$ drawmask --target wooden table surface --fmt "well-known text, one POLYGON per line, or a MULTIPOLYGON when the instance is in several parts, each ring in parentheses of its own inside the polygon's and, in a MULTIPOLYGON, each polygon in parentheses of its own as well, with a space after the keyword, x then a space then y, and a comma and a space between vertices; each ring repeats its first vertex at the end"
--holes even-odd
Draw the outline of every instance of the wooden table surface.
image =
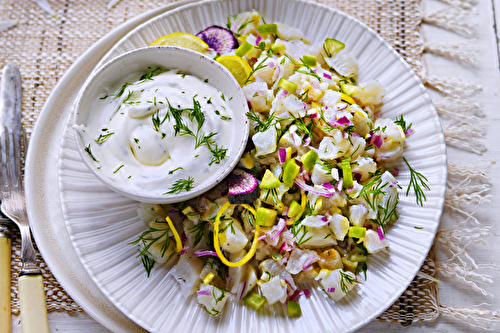
MULTIPOLYGON (((448 148, 448 158, 451 162, 464 163, 480 160, 484 161, 491 176, 491 202, 483 204, 477 212, 477 216, 484 224, 494 226, 482 243, 472 244, 467 248, 479 265, 493 264, 500 268, 500 223, 498 223, 500 214, 500 164, 498 158, 500 151, 496 136, 500 131, 500 90, 499 43, 500 31, 497 26, 500 21, 500 0, 477 0, 474 6, 476 13, 470 20, 478 24, 478 33, 475 39, 468 39, 455 33, 430 25, 424 25, 425 41, 436 42, 457 42, 464 41, 472 44, 477 51, 477 66, 468 65, 431 54, 425 56, 429 74, 442 77, 452 77, 473 82, 482 86, 482 90, 476 98, 482 104, 485 115, 485 127, 487 151, 481 156, 453 148, 448 148)), ((482 308, 493 310, 500 310, 500 289, 496 284, 500 278, 500 271, 491 269, 482 271, 493 276, 495 283, 482 285, 494 298, 487 297, 462 284, 444 278, 439 287, 440 301, 443 306, 475 306, 483 303, 482 308)), ((484 330, 472 327, 462 322, 441 315, 435 322, 416 324, 406 327, 396 324, 391 324, 373 321, 358 332, 479 332, 484 330)), ((86 313, 79 313, 70 315, 64 312, 54 312, 49 314, 49 323, 51 332, 110 332, 86 313)), ((424 12, 431 13, 448 5, 436 0, 424 0, 424 12)), ((12 316, 12 332, 21 332, 20 317, 12 316)), ((433 91, 429 91, 433 99, 438 102, 442 97, 433 91)), ((470 1, 462 0, 462 4, 470 1)), ((495 331, 500 331, 498 327, 495 331)))

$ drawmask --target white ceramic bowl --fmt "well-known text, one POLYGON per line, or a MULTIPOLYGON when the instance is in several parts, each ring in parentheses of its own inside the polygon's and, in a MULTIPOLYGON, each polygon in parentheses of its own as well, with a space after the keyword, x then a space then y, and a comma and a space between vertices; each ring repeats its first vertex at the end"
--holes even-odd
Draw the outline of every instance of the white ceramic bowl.
MULTIPOLYGON (((87 81, 77 96, 74 113, 74 127, 75 137, 80 155, 91 171, 105 184, 111 189, 124 196, 141 202, 158 203, 170 203, 184 201, 195 197, 210 189, 224 179, 237 163, 243 152, 248 138, 249 124, 246 114, 248 110, 246 99, 240 87, 228 70, 217 62, 197 52, 177 47, 163 46, 156 46, 137 49, 126 53, 111 60, 96 71, 87 81), (216 88, 226 96, 230 96, 227 102, 229 107, 232 111, 230 142, 225 142, 227 150, 227 156, 209 176, 200 176, 195 181, 194 186, 191 190, 173 194, 165 194, 171 184, 158 182, 158 189, 144 188, 136 185, 131 186, 127 179, 116 177, 110 172, 103 172, 103 167, 99 165, 85 149, 91 140, 81 133, 82 126, 93 126, 99 122, 99 113, 91 104, 105 93, 109 87, 115 85, 131 74, 141 72, 146 73, 157 67, 164 69, 177 69, 182 73, 196 76, 203 81, 208 79, 209 84, 216 88)), ((158 171, 167 174, 170 170, 166 168, 158 171)))

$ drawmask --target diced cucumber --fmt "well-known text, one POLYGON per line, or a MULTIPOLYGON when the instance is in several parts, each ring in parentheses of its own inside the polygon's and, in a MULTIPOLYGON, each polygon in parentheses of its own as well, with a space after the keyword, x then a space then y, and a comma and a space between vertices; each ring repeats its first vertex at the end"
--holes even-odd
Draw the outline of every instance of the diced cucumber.
POLYGON ((274 34, 278 32, 277 24, 271 23, 269 24, 263 24, 259 25, 256 27, 259 34, 274 34))
POLYGON ((297 216, 300 212, 302 209, 302 207, 297 201, 293 200, 290 205, 289 208, 288 213, 288 217, 293 218, 297 216))
POLYGON ((249 42, 245 41, 235 50, 235 55, 242 57, 252 49, 253 47, 249 42))
POLYGON ((366 228, 363 227, 353 226, 349 228, 348 235, 349 237, 360 238, 364 238, 366 234, 366 228))
POLYGON ((278 82, 278 87, 286 91, 291 94, 294 94, 296 91, 298 87, 297 84, 294 83, 282 77, 278 82))
POLYGON ((273 174, 271 170, 267 169, 264 175, 261 183, 260 186, 263 189, 273 189, 279 187, 281 184, 280 180, 273 174))
POLYGON ((343 184, 344 188, 349 188, 353 186, 353 181, 352 172, 350 164, 350 161, 348 157, 343 157, 341 163, 342 170, 343 176, 343 184))
POLYGON ((288 159, 290 160, 286 161, 283 167, 283 181, 286 185, 290 187, 294 184, 294 180, 299 173, 300 172, 300 168, 295 161, 295 159, 288 159))
POLYGON ((292 301, 288 301, 287 304, 287 313, 288 317, 297 317, 301 316, 301 309, 299 303, 297 302, 292 301))
POLYGON ((243 297, 243 301, 244 301, 251 306, 256 310, 257 310, 264 305, 267 301, 264 297, 252 291, 250 291, 243 297))
POLYGON ((305 170, 309 171, 309 172, 313 170, 315 162, 317 161, 318 157, 318 155, 316 151, 312 149, 309 151, 301 157, 301 160, 303 164, 305 170))
POLYGON ((256 223, 261 226, 268 227, 272 226, 275 224, 277 215, 277 211, 270 209, 262 207, 258 207, 256 213, 256 223))
POLYGON ((346 83, 342 83, 341 86, 341 91, 345 94, 349 96, 354 96, 360 92, 361 90, 362 89, 358 86, 346 83))
POLYGON ((317 64, 317 57, 313 55, 304 55, 302 58, 303 62, 308 66, 316 66, 317 64))
POLYGON ((323 44, 323 48, 328 57, 330 57, 339 51, 345 48, 345 44, 335 39, 331 38, 326 38, 323 44))
POLYGON ((280 41, 278 41, 270 46, 270 50, 274 53, 276 54, 284 52, 286 49, 286 47, 284 43, 280 41))

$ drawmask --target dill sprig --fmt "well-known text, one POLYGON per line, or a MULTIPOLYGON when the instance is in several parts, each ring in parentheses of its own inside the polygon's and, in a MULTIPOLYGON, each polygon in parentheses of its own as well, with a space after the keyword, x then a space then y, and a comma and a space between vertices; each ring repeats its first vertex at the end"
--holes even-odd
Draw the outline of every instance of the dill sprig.
POLYGON ((257 113, 252 109, 250 109, 246 114, 248 118, 256 123, 253 129, 257 132, 264 132, 272 126, 276 125, 277 122, 278 124, 278 119, 276 119, 274 112, 269 114, 269 116, 264 120, 261 119, 258 113, 257 113))
POLYGON ((341 279, 340 280, 340 284, 341 290, 345 293, 347 293, 349 290, 349 286, 360 282, 353 277, 348 274, 341 271, 339 271, 341 279))
POLYGON ((404 118, 402 113, 400 116, 400 117, 395 119, 394 123, 400 126, 401 126, 402 129, 404 133, 406 133, 411 129, 412 125, 412 123, 411 122, 408 126, 406 123, 406 121, 404 118))
POLYGON ((428 184, 428 179, 422 174, 418 172, 410 166, 409 162, 403 157, 404 161, 408 167, 410 172, 410 181, 406 192, 406 196, 408 196, 412 187, 415 193, 416 203, 423 207, 423 202, 426 201, 426 196, 424 190, 430 190, 430 186, 428 184))
POLYGON ((98 138, 94 140, 96 143, 100 145, 104 143, 110 136, 114 134, 114 132, 107 132, 109 133, 101 134, 100 134, 98 138))
POLYGON ((167 222, 163 220, 157 219, 154 221, 159 224, 165 224, 165 228, 150 227, 145 231, 134 241, 129 243, 129 245, 136 245, 142 243, 143 245, 139 252, 140 253, 136 256, 141 258, 141 261, 146 271, 148 278, 155 263, 155 262, 149 250, 154 244, 164 239, 165 241, 160 249, 160 255, 163 257, 167 251, 170 246, 170 239, 169 234, 170 229, 167 222), (151 237, 152 233, 155 233, 156 237, 151 237))
POLYGON ((245 85, 250 81, 255 72, 268 66, 269 65, 263 63, 271 56, 267 55, 251 72, 247 78, 244 84, 245 85))
POLYGON ((163 194, 178 194, 182 192, 183 191, 189 192, 190 190, 194 188, 194 180, 191 176, 186 179, 180 179, 176 180, 172 186, 170 187, 168 191, 163 194))

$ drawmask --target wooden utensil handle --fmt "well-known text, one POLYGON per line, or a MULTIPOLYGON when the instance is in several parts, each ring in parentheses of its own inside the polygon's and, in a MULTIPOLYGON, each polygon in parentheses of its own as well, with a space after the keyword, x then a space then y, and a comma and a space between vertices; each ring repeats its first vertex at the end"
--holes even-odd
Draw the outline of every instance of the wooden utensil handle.
POLYGON ((11 278, 11 242, 10 238, 6 237, 0 237, 0 333, 11 333, 11 300, 10 296, 11 278))
POLYGON ((41 274, 29 274, 20 276, 18 282, 19 290, 21 322, 22 333, 48 333, 49 331, 45 295, 43 283, 43 279, 41 274))

